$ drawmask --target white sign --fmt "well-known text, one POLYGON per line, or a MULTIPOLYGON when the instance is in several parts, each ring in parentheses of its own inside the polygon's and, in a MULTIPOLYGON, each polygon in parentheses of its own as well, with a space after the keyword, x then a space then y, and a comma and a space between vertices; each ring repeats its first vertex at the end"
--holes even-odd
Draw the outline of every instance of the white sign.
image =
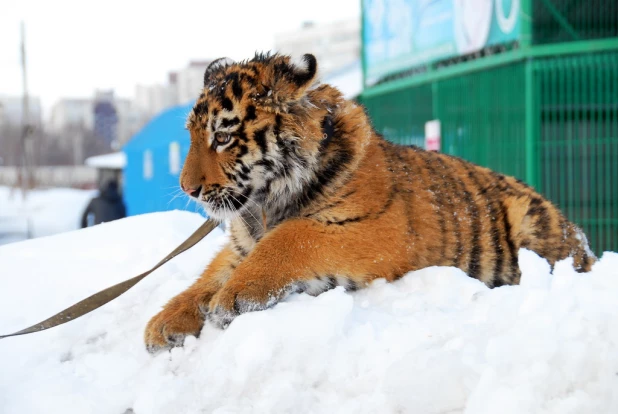
POLYGON ((143 154, 143 178, 147 180, 148 180, 152 179, 154 171, 153 160, 153 156, 151 150, 145 150, 143 154))
POLYGON ((439 120, 434 120, 426 122, 425 127, 425 149, 431 151, 440 151, 441 143, 441 125, 439 120))
POLYGON ((170 174, 177 175, 180 171, 180 146, 178 142, 174 141, 169 144, 169 168, 170 174))

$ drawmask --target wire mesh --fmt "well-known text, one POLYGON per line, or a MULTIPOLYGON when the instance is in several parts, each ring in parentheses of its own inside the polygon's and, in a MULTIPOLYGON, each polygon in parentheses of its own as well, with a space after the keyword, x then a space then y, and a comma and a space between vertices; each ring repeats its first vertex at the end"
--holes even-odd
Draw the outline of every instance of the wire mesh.
POLYGON ((402 89, 392 93, 378 96, 370 99, 361 100, 371 115, 372 122, 377 131, 387 139, 398 144, 424 146, 424 126, 425 122, 432 119, 432 105, 433 101, 431 85, 425 84, 413 89, 402 89))
POLYGON ((535 76, 538 80, 539 112, 537 113, 540 127, 538 140, 540 163, 539 185, 542 192, 562 209, 570 219, 579 224, 585 229, 593 248, 599 253, 605 250, 618 250, 618 85, 618 53, 607 53, 553 58, 538 60, 533 63, 535 76))

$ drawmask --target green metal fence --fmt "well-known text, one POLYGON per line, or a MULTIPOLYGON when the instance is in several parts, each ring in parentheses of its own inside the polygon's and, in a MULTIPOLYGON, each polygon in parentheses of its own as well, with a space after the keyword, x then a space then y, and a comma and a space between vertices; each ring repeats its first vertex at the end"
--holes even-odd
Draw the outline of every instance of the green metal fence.
POLYGON ((442 132, 442 151, 452 154, 510 175, 525 177, 526 165, 526 154, 522 139, 524 135, 525 119, 524 63, 516 63, 437 81, 434 89, 436 93, 435 118, 441 120, 442 132))
POLYGON ((391 141, 403 145, 424 145, 424 125, 427 120, 432 119, 433 114, 432 105, 432 94, 431 85, 427 84, 415 88, 413 94, 408 90, 402 89, 386 95, 380 95, 370 100, 364 101, 365 105, 372 116, 372 122, 379 130, 381 134, 391 141))
POLYGON ((603 250, 618 250, 618 52, 610 53, 540 59, 533 62, 536 99, 538 110, 536 114, 539 166, 538 189, 553 201, 575 222, 584 227, 592 245, 598 253, 603 250))
POLYGON ((532 58, 508 59, 484 67, 468 66, 473 69, 447 72, 401 82, 395 86, 382 86, 366 91, 360 99, 367 108, 377 131, 396 143, 423 145, 425 121, 439 118, 442 126, 442 150, 496 170, 525 180, 560 207, 570 219, 584 228, 589 237, 592 248, 599 254, 606 250, 618 251, 618 48, 610 52, 594 54, 590 53, 532 58))

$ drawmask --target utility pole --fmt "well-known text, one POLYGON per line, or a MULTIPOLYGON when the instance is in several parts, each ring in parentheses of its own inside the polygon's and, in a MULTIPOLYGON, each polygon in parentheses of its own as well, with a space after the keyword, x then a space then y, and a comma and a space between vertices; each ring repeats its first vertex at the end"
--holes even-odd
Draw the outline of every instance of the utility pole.
POLYGON ((27 192, 32 182, 33 173, 32 169, 33 151, 31 139, 32 127, 30 124, 30 114, 27 77, 26 44, 25 46, 25 25, 23 21, 21 23, 21 56, 23 88, 22 109, 22 125, 21 144, 22 158, 21 181, 22 197, 24 200, 27 196, 27 192))

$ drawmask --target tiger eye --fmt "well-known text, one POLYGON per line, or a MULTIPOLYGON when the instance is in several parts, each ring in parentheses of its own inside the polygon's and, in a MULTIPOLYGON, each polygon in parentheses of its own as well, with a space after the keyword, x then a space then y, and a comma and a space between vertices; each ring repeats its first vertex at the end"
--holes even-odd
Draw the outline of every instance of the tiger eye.
POLYGON ((225 144, 229 142, 231 138, 230 134, 220 133, 215 133, 215 139, 218 144, 225 144))

